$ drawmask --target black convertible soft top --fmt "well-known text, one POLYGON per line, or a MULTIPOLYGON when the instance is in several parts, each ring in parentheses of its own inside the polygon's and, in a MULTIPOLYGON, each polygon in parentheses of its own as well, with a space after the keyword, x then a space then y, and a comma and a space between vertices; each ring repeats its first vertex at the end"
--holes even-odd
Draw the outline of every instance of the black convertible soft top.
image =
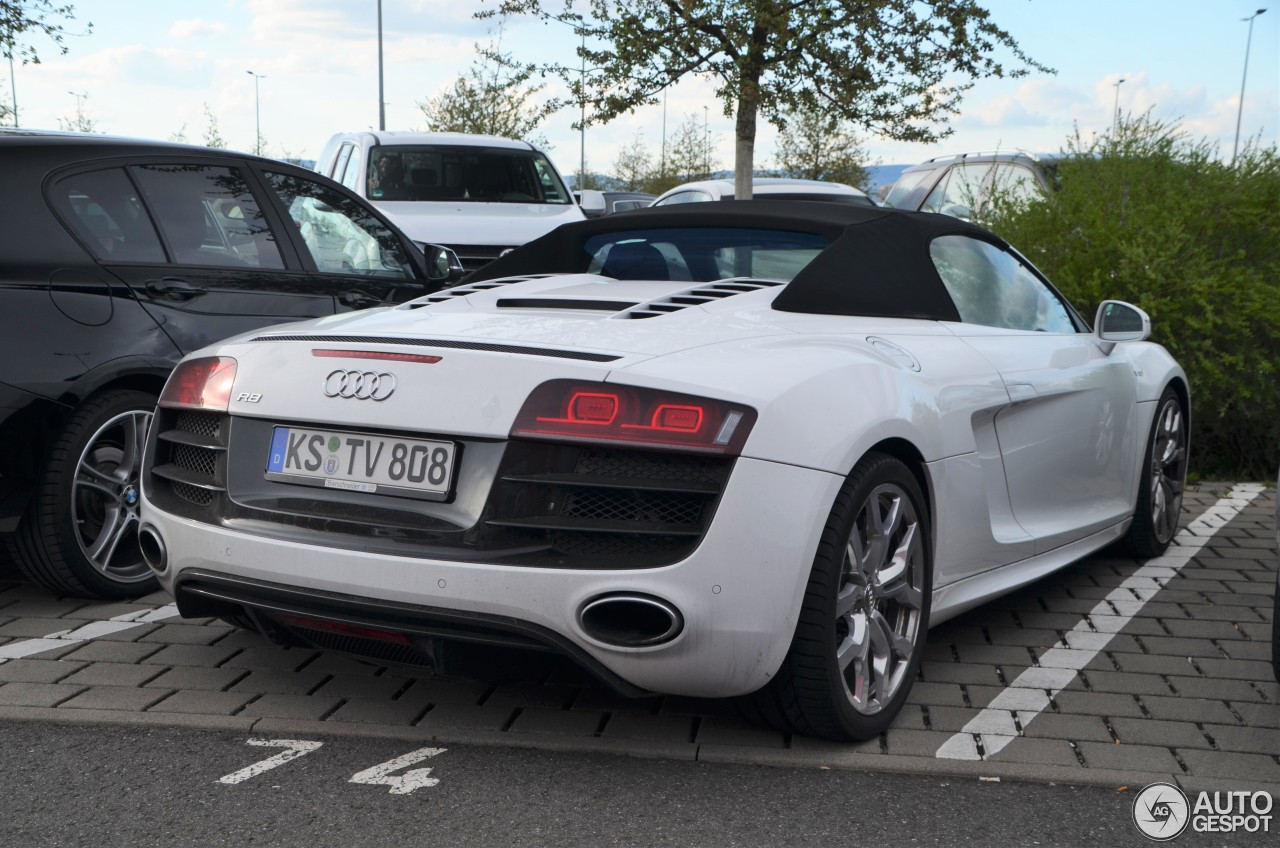
POLYGON ((566 225, 499 258, 468 276, 467 283, 519 275, 585 272, 590 258, 582 247, 591 236, 648 229, 709 227, 777 230, 816 234, 828 239, 828 247, 797 274, 774 299, 773 309, 791 312, 959 321, 958 313, 929 256, 930 241, 944 235, 966 235, 1008 250, 1008 245, 988 230, 950 216, 810 201, 754 200, 689 204, 637 210, 566 225))

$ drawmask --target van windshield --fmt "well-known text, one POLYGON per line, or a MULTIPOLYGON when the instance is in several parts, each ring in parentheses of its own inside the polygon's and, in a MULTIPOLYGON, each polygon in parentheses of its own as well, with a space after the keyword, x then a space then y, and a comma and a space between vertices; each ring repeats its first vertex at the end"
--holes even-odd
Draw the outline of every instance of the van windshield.
POLYGON ((376 200, 469 202, 566 205, 572 202, 570 194, 545 156, 537 151, 468 146, 421 145, 382 145, 372 149, 367 176, 367 197, 376 200))

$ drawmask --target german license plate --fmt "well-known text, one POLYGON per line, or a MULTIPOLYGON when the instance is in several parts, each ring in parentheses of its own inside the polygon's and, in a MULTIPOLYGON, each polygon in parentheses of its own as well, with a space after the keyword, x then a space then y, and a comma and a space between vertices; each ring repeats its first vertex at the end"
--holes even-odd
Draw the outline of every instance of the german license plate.
POLYGON ((453 442, 399 438, 378 435, 275 426, 266 468, 266 477, 281 482, 368 493, 377 493, 438 500, 444 499, 450 490, 457 447, 453 442))

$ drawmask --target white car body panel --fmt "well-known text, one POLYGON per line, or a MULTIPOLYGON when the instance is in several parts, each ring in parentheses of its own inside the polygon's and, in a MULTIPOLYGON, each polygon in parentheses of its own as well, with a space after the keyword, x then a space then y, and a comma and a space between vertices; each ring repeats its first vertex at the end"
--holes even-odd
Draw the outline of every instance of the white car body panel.
POLYGON ((389 201, 370 199, 372 203, 397 224, 413 240, 426 243, 519 245, 544 235, 564 223, 585 220, 581 208, 575 204, 531 204, 431 201, 389 201))
POLYGON ((508 438, 522 403, 536 387, 553 378, 612 383, 709 397, 754 408, 759 416, 728 478, 705 536, 690 555, 668 566, 632 570, 508 567, 486 562, 386 554, 261 536, 169 514, 144 494, 144 514, 169 547, 168 569, 159 578, 169 591, 189 569, 362 597, 522 619, 570 640, 621 679, 645 690, 712 698, 749 693, 770 680, 787 651, 818 540, 844 478, 865 453, 887 444, 915 458, 929 501, 935 543, 932 624, 1053 571, 1120 537, 1130 523, 1155 398, 1184 373, 1164 350, 1147 342, 1119 343, 1108 353, 1093 335, 1028 333, 937 321, 782 312, 770 307, 780 288, 763 288, 639 321, 622 315, 628 308, 698 288, 695 283, 634 281, 575 274, 504 280, 459 296, 257 330, 194 354, 232 357, 239 363, 228 412, 234 419, 319 423, 338 430, 381 430, 485 441, 462 468, 457 500, 430 508, 461 527, 478 520, 501 442, 508 438), (588 599, 611 592, 644 592, 675 604, 686 624, 677 638, 659 646, 623 648, 602 643, 583 631, 577 612, 588 599), (328 397, 320 390, 328 373, 345 367, 395 373, 395 393, 377 403, 328 397), (312 356, 313 347, 404 352, 403 340, 441 357, 437 363, 363 362, 312 356), (551 356, 545 350, 617 357, 608 363, 551 356), (543 349, 544 353, 458 347, 485 343, 543 349), (320 341, 270 341, 271 337, 315 335, 320 341))

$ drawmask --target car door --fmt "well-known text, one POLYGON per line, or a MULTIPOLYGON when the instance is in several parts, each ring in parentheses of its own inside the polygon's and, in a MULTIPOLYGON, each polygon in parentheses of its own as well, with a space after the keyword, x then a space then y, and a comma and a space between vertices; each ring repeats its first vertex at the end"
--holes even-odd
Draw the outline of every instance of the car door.
POLYGON ((1132 514, 1132 484, 1136 477, 1136 382, 1130 364, 1108 355, 1061 299, 1020 257, 989 242, 953 234, 935 239, 931 246, 932 259, 960 314, 961 322, 948 327, 983 356, 999 371, 1010 397, 1010 404, 996 414, 995 427, 1015 521, 1035 539, 1039 553, 1109 527, 1132 514))
POLYGON ((338 312, 400 303, 428 293, 417 250, 367 204, 303 172, 265 167, 258 173, 276 215, 285 220, 301 264, 313 280, 322 281, 333 294, 338 312))
MULTIPOLYGON (((184 353, 226 337, 271 324, 330 315, 335 312, 381 304, 396 287, 377 280, 370 286, 368 273, 321 273, 299 250, 288 227, 265 194, 248 163, 231 158, 197 156, 179 160, 165 156, 63 175, 53 186, 53 204, 76 222, 71 197, 91 198, 95 209, 109 210, 113 228, 79 226, 88 231, 87 244, 100 263, 129 286, 137 298, 184 353)), ((418 293, 425 291, 410 262, 394 271, 418 293)))

